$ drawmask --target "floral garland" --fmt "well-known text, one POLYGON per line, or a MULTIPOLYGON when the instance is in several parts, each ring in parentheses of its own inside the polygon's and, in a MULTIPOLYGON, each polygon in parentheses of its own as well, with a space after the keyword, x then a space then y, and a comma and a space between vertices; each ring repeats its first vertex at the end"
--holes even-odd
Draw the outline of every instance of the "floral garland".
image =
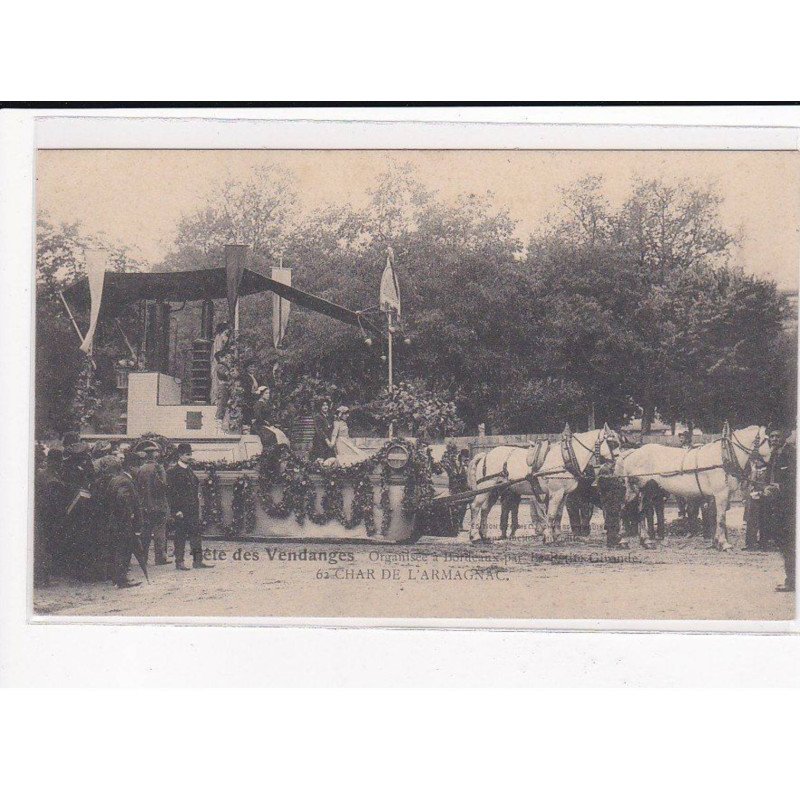
POLYGON ((374 536, 378 531, 372 475, 376 467, 383 462, 379 483, 380 531, 384 535, 388 532, 392 519, 389 487, 392 470, 385 462, 385 456, 391 447, 402 443, 411 453, 406 469, 406 483, 401 505, 403 514, 409 517, 433 498, 432 472, 426 448, 397 438, 386 443, 378 452, 361 462, 349 466, 331 465, 302 461, 285 446, 274 448, 253 459, 222 465, 217 462, 195 462, 192 467, 209 472, 202 484, 203 507, 201 517, 203 528, 218 527, 227 537, 250 536, 255 529, 257 500, 269 517, 286 520, 292 513, 300 525, 307 519, 316 524, 323 525, 335 520, 349 531, 363 523, 368 536, 374 536), (232 471, 255 470, 257 474, 255 480, 247 476, 240 476, 234 485, 233 518, 231 525, 225 523, 221 504, 218 472, 220 468, 232 471), (346 485, 352 485, 354 491, 349 518, 345 512, 343 492, 346 485), (311 478, 314 474, 323 478, 324 488, 318 512, 315 486, 311 478), (272 496, 277 482, 284 484, 281 496, 278 501, 272 496))
MULTIPOLYGON (((388 531, 392 517, 392 511, 390 502, 389 485, 389 479, 391 472, 391 468, 385 465, 381 472, 380 497, 380 504, 382 515, 381 532, 384 536, 388 531)), ((373 516, 373 525, 374 523, 374 514, 373 516)))
POLYGON ((440 461, 431 466, 432 472, 439 474, 446 472, 451 483, 455 480, 464 475, 466 471, 459 458, 459 452, 457 447, 451 441, 447 445, 440 461))
POLYGON ((254 533, 256 525, 256 497, 251 478, 243 474, 236 482, 233 489, 232 509, 233 517, 232 523, 228 528, 228 532, 232 534, 238 533, 242 535, 249 536, 254 533))
POLYGON ((89 423, 100 404, 100 399, 97 395, 94 377, 94 364, 90 356, 85 355, 75 385, 75 390, 71 408, 72 416, 79 428, 84 428, 89 423))
POLYGON ((220 494, 220 481, 216 470, 213 466, 208 468, 208 474, 201 486, 202 507, 201 516, 201 525, 204 531, 211 527, 218 527, 228 535, 229 531, 225 523, 220 494))
POLYGON ((418 447, 412 449, 410 457, 408 475, 401 505, 403 512, 406 516, 412 516, 418 509, 428 505, 434 496, 431 465, 427 450, 418 447))

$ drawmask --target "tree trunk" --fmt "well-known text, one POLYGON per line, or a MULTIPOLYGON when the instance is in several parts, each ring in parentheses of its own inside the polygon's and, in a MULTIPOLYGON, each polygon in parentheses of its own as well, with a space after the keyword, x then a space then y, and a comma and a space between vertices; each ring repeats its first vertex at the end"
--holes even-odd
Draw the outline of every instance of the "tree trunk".
POLYGON ((643 435, 651 432, 652 423, 654 418, 655 409, 653 403, 646 403, 643 407, 641 431, 643 435))

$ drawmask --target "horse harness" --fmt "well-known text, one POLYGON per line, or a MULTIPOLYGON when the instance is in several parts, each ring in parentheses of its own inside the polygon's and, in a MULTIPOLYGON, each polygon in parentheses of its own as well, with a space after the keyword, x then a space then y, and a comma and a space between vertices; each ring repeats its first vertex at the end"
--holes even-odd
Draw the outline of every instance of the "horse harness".
MULTIPOLYGON (((526 478, 519 481, 528 480, 534 493, 539 497, 544 495, 536 475, 540 470, 550 451, 551 443, 548 439, 538 439, 535 443, 524 445, 507 445, 511 447, 529 449, 531 446, 535 448, 529 474, 526 478)), ((504 462, 501 470, 487 475, 487 459, 484 453, 482 464, 483 475, 476 480, 477 485, 496 478, 502 478, 504 482, 509 480, 508 457, 504 462)))
MULTIPOLYGON (((565 431, 561 439, 561 453, 565 469, 578 481, 585 481, 591 478, 590 470, 600 466, 605 460, 601 454, 600 450, 602 443, 608 437, 604 434, 596 440, 594 448, 589 447, 568 431, 565 431), (581 470, 574 450, 573 441, 577 443, 591 454, 585 468, 581 470)), ((616 461, 612 453, 612 464, 616 461)))
POLYGON ((486 474, 487 466, 487 459, 485 453, 482 461, 483 475, 476 481, 479 484, 498 477, 502 477, 504 480, 508 480, 509 473, 507 467, 507 458, 501 470, 497 472, 488 475, 486 474))
POLYGON ((756 460, 762 460, 757 446, 750 450, 740 442, 734 433, 730 432, 726 425, 722 437, 718 440, 721 445, 721 464, 714 464, 703 467, 699 467, 697 453, 700 447, 691 447, 683 452, 680 469, 672 472, 658 472, 633 475, 628 477, 676 477, 690 473, 694 474, 699 493, 704 498, 709 496, 703 491, 699 478, 699 473, 722 468, 726 474, 742 482, 748 481, 747 468, 750 462, 756 460), (748 462, 743 469, 735 456, 734 447, 747 454, 748 462), (686 455, 691 451, 695 451, 695 468, 685 468, 686 455))
MULTIPOLYGON (((687 472, 692 472, 695 478, 700 496, 704 498, 707 496, 703 491, 699 478, 700 468, 699 468, 697 452, 699 448, 695 447, 691 447, 684 449, 681 464, 678 474, 684 474, 687 472), (695 468, 692 470, 685 470, 685 463, 686 457, 689 452, 695 452, 695 468)), ((724 462, 724 455, 723 457, 723 464, 724 462)))
POLYGON ((766 463, 759 451, 760 441, 757 433, 753 449, 749 449, 740 442, 736 435, 733 431, 729 436, 722 435, 722 454, 723 466, 727 472, 741 481, 749 481, 748 468, 752 463, 759 463, 764 467, 766 463), (747 459, 744 467, 740 467, 738 460, 735 456, 734 447, 747 454, 747 459))

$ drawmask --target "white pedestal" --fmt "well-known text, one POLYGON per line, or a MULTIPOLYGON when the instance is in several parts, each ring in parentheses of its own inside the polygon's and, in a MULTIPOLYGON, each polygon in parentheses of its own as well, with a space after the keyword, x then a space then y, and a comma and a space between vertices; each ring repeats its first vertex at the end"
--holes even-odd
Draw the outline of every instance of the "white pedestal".
POLYGON ((166 374, 154 372, 130 372, 128 380, 127 437, 134 438, 147 433, 156 433, 172 440, 192 442, 194 459, 202 461, 226 461, 230 463, 249 459, 261 454, 261 444, 258 436, 218 433, 216 423, 216 405, 180 405, 181 391, 180 381, 166 374))

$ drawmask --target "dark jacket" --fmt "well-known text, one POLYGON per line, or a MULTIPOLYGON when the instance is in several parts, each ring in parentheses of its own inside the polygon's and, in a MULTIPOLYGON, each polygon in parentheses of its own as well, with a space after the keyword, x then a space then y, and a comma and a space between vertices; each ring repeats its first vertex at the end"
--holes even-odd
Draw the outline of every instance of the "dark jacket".
POLYGON ((255 376, 246 372, 241 378, 242 392, 241 403, 242 425, 252 425, 256 405, 259 396, 256 390, 261 385, 255 376))
POLYGON ((191 468, 175 464, 166 471, 167 487, 167 494, 169 505, 173 514, 180 512, 188 519, 199 519, 199 500, 198 495, 199 481, 191 468))
POLYGON ((109 507, 109 521, 112 532, 119 534, 128 533, 133 533, 141 531, 143 522, 141 506, 135 482, 128 473, 122 472, 111 479, 107 492, 109 507))
POLYGON ((787 443, 781 449, 771 455, 767 464, 765 479, 766 483, 777 485, 778 490, 768 498, 769 504, 788 512, 794 509, 795 501, 796 469, 796 454, 793 446, 787 443))
POLYGON ((332 432, 332 422, 326 417, 321 414, 314 416, 314 422, 315 430, 311 450, 309 454, 309 460, 315 460, 321 458, 323 460, 335 455, 335 450, 326 443, 330 439, 332 432))
POLYGON ((37 503, 35 510, 35 517, 37 526, 41 523, 42 528, 48 532, 58 535, 63 527, 66 510, 72 499, 71 491, 64 482, 61 475, 54 470, 43 470, 37 475, 36 488, 37 503))
POLYGON ((167 498, 167 487, 165 470, 159 463, 149 461, 142 465, 137 474, 136 481, 143 513, 147 515, 158 514, 169 514, 169 506, 167 498))
POLYGON ((75 492, 81 489, 89 489, 94 479, 94 468, 91 458, 88 453, 68 454, 64 460, 63 471, 64 481, 69 488, 75 492))
POLYGON ((272 410, 270 403, 260 401, 256 403, 252 429, 255 434, 260 436, 263 451, 277 444, 277 438, 273 432, 267 427, 271 425, 272 410))
POLYGON ((253 421, 253 429, 261 428, 272 424, 271 420, 272 416, 272 410, 270 402, 263 402, 259 400, 255 405, 252 421, 253 421))

